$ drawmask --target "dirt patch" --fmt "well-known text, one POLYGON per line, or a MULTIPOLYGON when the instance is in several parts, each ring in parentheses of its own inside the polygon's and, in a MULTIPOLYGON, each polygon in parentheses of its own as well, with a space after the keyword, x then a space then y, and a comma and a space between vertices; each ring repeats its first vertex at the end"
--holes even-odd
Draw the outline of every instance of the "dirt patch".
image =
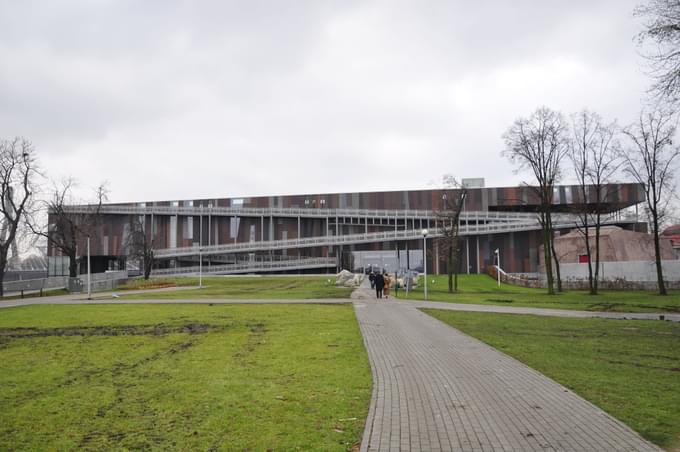
POLYGON ((623 361, 606 360, 607 363, 614 364, 632 366, 634 367, 651 369, 668 371, 673 372, 680 372, 680 368, 675 367, 671 368, 665 367, 655 366, 638 363, 625 362, 623 361))
POLYGON ((239 351, 234 354, 233 356, 237 364, 241 366, 246 366, 246 357, 253 352, 260 346, 266 343, 265 337, 267 332, 266 325, 261 322, 251 322, 246 324, 249 328, 250 332, 246 341, 239 351))
POLYGON ((127 325, 105 326, 79 326, 52 328, 0 328, 0 343, 4 340, 11 339, 41 337, 96 336, 161 336, 180 333, 191 334, 203 334, 209 332, 216 332, 223 331, 234 326, 232 325, 213 325, 205 323, 187 323, 179 325, 167 325, 163 324, 153 325, 127 325))

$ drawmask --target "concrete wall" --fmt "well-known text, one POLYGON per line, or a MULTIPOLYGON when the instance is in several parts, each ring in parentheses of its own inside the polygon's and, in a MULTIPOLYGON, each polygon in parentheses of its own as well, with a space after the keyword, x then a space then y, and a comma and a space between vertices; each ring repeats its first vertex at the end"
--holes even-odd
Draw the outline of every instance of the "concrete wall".
MULTIPOLYGON (((631 289, 654 290, 658 288, 657 280, 656 265, 654 261, 630 261, 628 262, 605 262, 600 264, 599 286, 606 289, 631 289)), ((588 264, 561 264, 561 270, 562 278, 567 288, 588 289, 588 264)), ((662 264, 663 274, 667 289, 680 289, 680 260, 663 260, 662 264)))
MULTIPOLYGON (((623 290, 658 290, 657 281, 656 266, 654 261, 629 261, 627 262, 604 262, 600 264, 599 282, 598 287, 602 289, 623 290)), ((575 289, 588 290, 588 265, 568 263, 560 266, 563 285, 564 289, 575 289)), ((666 260, 662 262, 663 275, 667 289, 680 289, 680 260, 666 260)), ((546 287, 545 277, 535 278, 530 278, 520 274, 506 274, 501 271, 501 280, 510 284, 519 285, 527 287, 546 287)), ((489 267, 489 273, 496 278, 495 267, 489 267)))
MULTIPOLYGON (((627 281, 656 281, 657 277, 656 272, 656 266, 654 261, 631 261, 627 262, 601 262, 599 275, 601 280, 607 280, 624 279, 627 281)), ((562 277, 565 279, 588 279, 588 264, 576 264, 570 263, 560 265, 562 277)), ((680 281, 680 260, 663 260, 662 265, 664 279, 670 281, 680 281)))

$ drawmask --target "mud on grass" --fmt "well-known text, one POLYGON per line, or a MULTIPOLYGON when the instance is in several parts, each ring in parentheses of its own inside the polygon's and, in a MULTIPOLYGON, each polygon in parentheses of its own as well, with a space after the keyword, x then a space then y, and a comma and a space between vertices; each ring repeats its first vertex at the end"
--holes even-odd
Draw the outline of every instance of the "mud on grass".
POLYGON ((124 306, 101 305, 97 306, 35 306, 4 310, 0 322, 0 403, 0 449, 80 449, 285 450, 348 450, 360 440, 371 391, 370 371, 352 306, 305 306, 146 305, 124 306))

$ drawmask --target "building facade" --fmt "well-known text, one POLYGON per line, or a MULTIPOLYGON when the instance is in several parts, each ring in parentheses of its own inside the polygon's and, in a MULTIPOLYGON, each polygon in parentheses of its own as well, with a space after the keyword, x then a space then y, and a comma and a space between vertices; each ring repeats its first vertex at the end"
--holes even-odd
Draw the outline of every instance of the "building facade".
MULTIPOLYGON (((427 248, 428 270, 439 273, 446 272, 446 260, 439 240, 438 213, 446 196, 460 196, 460 190, 434 189, 372 192, 313 194, 143 202, 104 205, 91 243, 91 263, 93 272, 137 267, 130 258, 129 238, 133 220, 142 225, 146 234, 153 242, 155 261, 153 274, 198 273, 228 274, 249 273, 320 273, 335 272, 343 268, 356 271, 377 267, 391 272, 405 269, 420 270, 423 265, 423 242, 427 248), (428 231, 424 241, 423 229, 428 231)), ((459 224, 461 243, 458 270, 463 273, 483 273, 494 261, 494 250, 499 249, 501 267, 508 272, 525 273, 538 271, 540 263, 541 228, 536 215, 539 205, 535 187, 486 188, 478 179, 474 185, 467 187, 459 224)), ((607 214, 607 223, 631 230, 644 230, 644 224, 639 222, 634 209, 645 197, 640 184, 615 184, 607 188, 608 197, 600 209, 607 214)), ((575 212, 595 208, 590 199, 580 199, 578 186, 555 187, 553 203, 554 221, 557 230, 567 232, 575 227, 575 212)), ((58 250, 49 248, 50 273, 55 274, 64 269, 58 250)), ((87 211, 92 206, 68 206, 67 211, 75 214, 87 211)))

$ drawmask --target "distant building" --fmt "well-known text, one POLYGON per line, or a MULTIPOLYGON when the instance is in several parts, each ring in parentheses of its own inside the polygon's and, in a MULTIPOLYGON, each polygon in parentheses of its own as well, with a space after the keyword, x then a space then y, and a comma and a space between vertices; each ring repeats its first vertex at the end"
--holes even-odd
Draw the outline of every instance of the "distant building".
POLYGON ((661 236, 671 241, 671 245, 676 253, 676 257, 680 258, 680 224, 676 224, 667 228, 662 232, 661 236))
MULTIPOLYGON (((600 237, 600 262, 655 261, 654 241, 652 235, 645 233, 626 230, 616 226, 606 226, 601 228, 600 237)), ((555 250, 560 262, 564 264, 573 263, 587 263, 588 259, 583 232, 575 230, 555 238, 555 250)), ((661 239, 660 244, 662 260, 668 260, 675 259, 675 254, 669 239, 661 239)), ((589 233, 593 263, 595 259, 595 228, 590 228, 589 233)), ((541 267, 543 264, 543 260, 541 255, 541 267)))
MULTIPOLYGON (((92 270, 96 272, 137 266, 128 259, 126 245, 132 217, 138 217, 154 240, 157 258, 154 274, 197 273, 200 261, 202 272, 218 274, 241 273, 335 272, 340 269, 360 270, 372 267, 394 271, 400 269, 422 269, 423 229, 427 229, 428 270, 435 273, 446 273, 446 257, 438 241, 436 210, 449 191, 436 189, 375 192, 313 194, 143 202, 103 205, 101 225, 92 240, 92 270)), ((460 232, 462 240, 459 271, 463 273, 483 273, 494 261, 494 250, 500 249, 501 268, 509 272, 536 272, 540 264, 541 229, 536 214, 539 204, 535 187, 485 188, 483 179, 466 179, 465 184, 468 191, 460 221, 460 232)), ((644 200, 643 186, 636 184, 615 184, 608 188, 609 198, 602 209, 608 224, 631 230, 645 230, 645 224, 626 211, 644 200)), ((594 207, 588 200, 580 200, 578 186, 555 186, 553 206, 555 227, 566 233, 575 227, 573 212, 594 207)), ((50 246, 48 251, 50 274, 66 273, 68 266, 57 250, 50 246)), ((82 212, 87 206, 69 206, 69 212, 82 212)), ((79 250, 86 250, 83 237, 79 250)), ((50 216, 50 223, 54 228, 54 218, 50 216)))

